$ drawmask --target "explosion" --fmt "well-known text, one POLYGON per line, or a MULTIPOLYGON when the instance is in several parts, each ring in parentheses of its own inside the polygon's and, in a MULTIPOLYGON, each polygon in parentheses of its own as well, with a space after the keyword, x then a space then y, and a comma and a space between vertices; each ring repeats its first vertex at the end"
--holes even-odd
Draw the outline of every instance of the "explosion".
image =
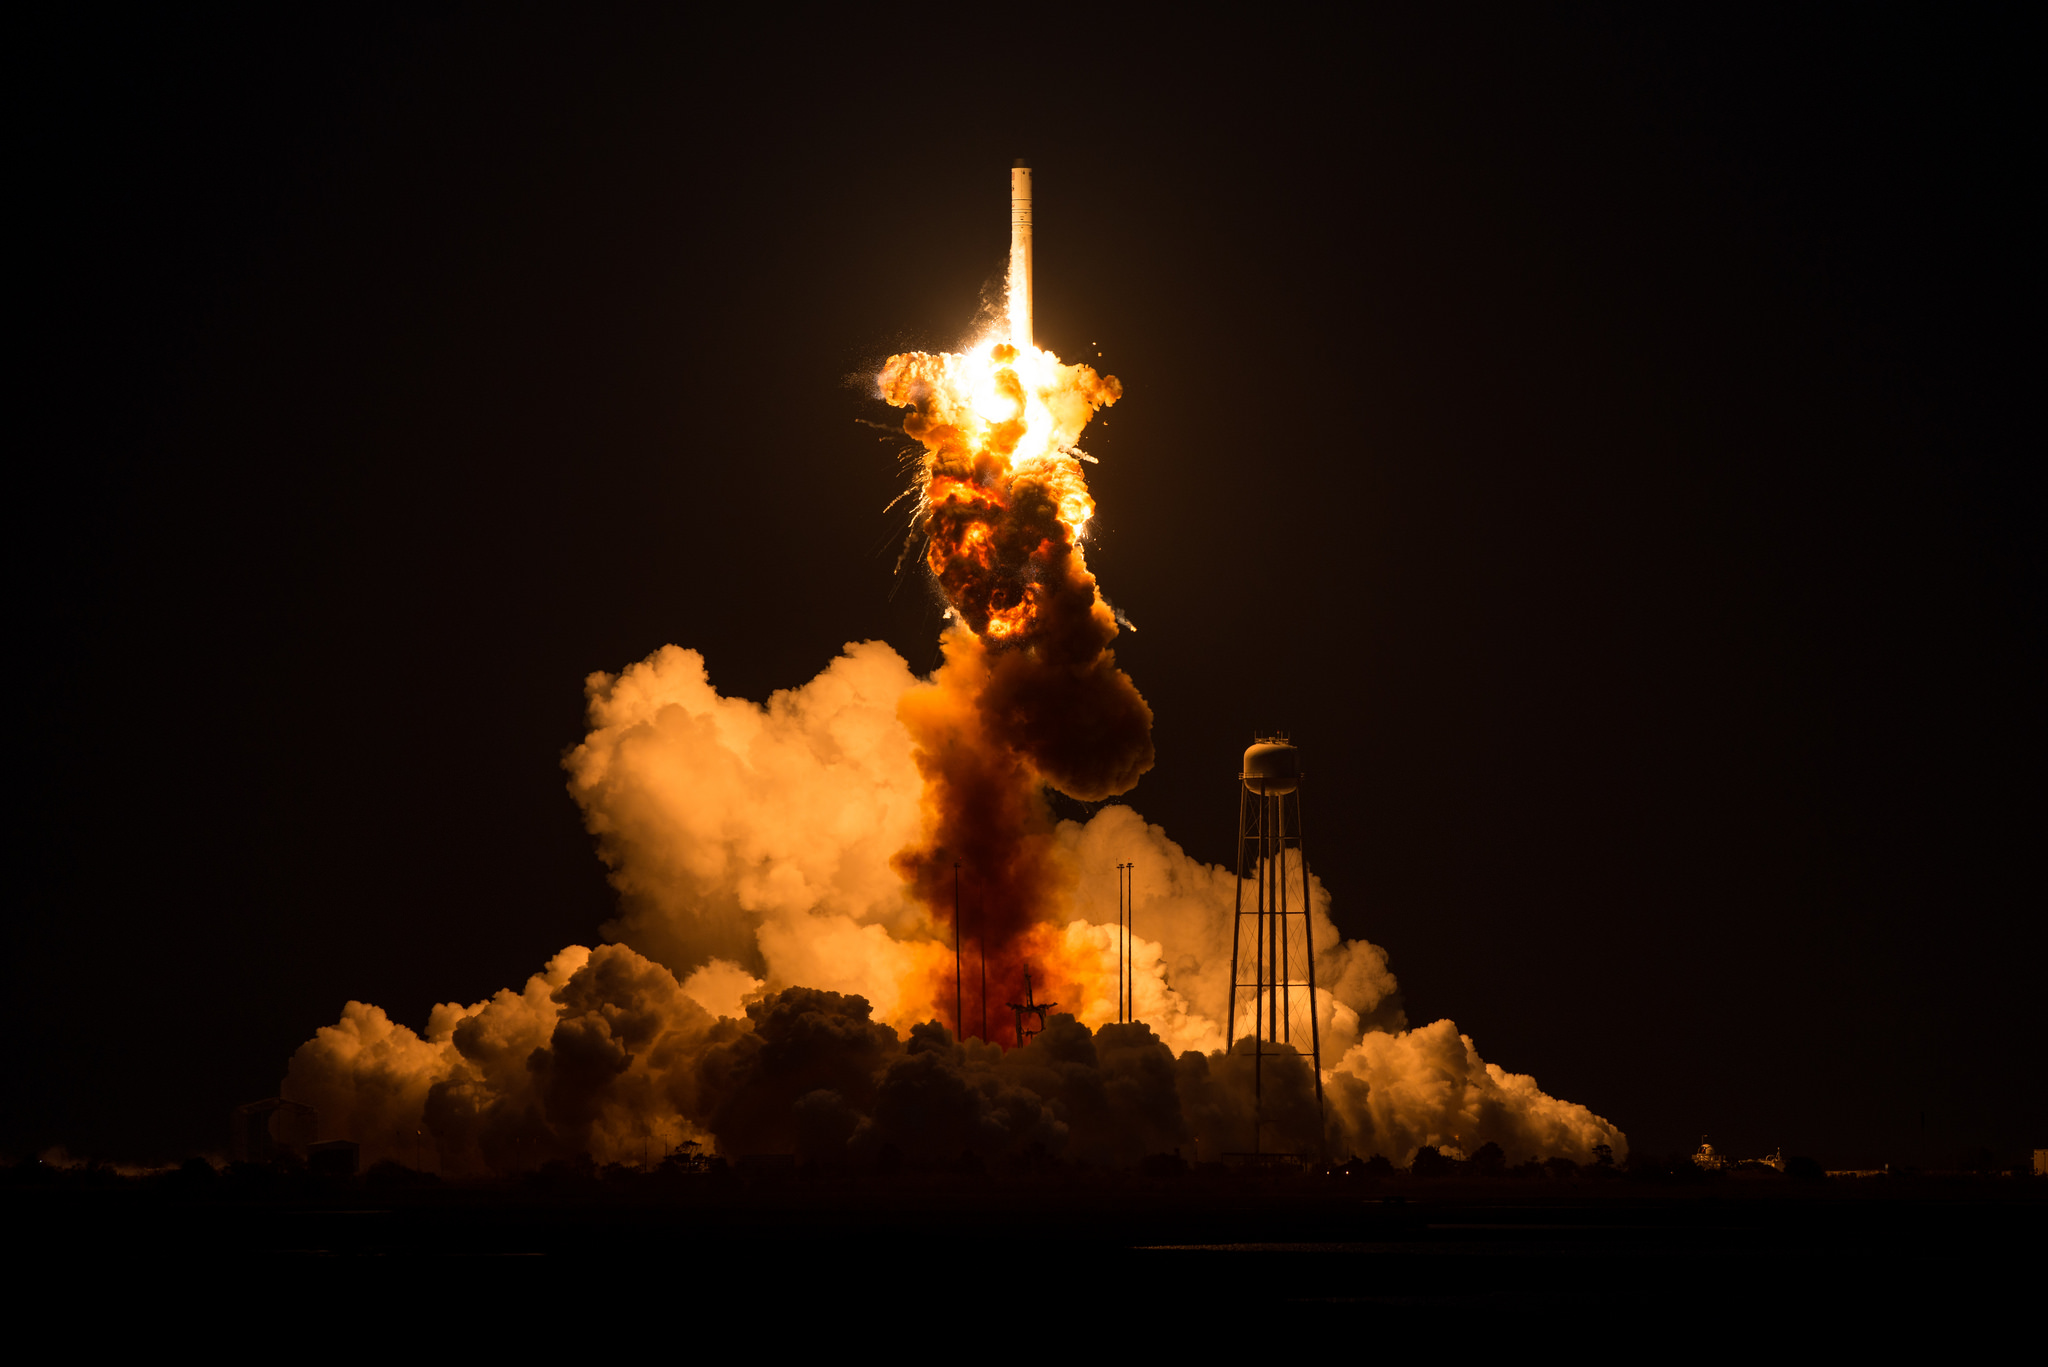
POLYGON ((423 1035, 358 1001, 293 1054, 283 1094, 317 1108, 322 1138, 354 1138, 368 1160, 411 1157, 423 1132, 446 1173, 517 1172, 558 1156, 644 1164, 690 1144, 723 1154, 783 1153, 830 1165, 891 1152, 920 1161, 1027 1152, 1112 1165, 1186 1147, 1197 1161, 1256 1146, 1408 1159, 1423 1145, 1500 1146, 1509 1162, 1627 1148, 1615 1126, 1483 1060, 1449 1020, 1409 1030, 1382 949, 1337 935, 1321 881, 1307 875, 1326 1106, 1317 1107, 1310 1061, 1270 1046, 1255 1108, 1250 1057, 1224 1051, 1236 874, 1198 862, 1125 805, 1106 806, 1085 823, 1055 820, 1047 788, 1090 803, 1129 792, 1152 766, 1151 711, 1109 648, 1125 622, 1104 598, 1084 558, 1093 507, 1078 440, 1094 413, 1122 398, 1119 381, 1032 345, 1029 317, 1029 170, 1014 171, 1010 329, 952 352, 891 356, 876 380, 879 397, 907 411, 914 498, 904 564, 921 563, 948 608, 941 667, 921 681, 886 644, 854 643, 816 679, 759 705, 718 695, 698 654, 669 645, 638 665, 587 680, 590 732, 563 763, 621 903, 603 946, 565 948, 519 991, 434 1008, 423 1035), (1117 1024, 1118 947, 1112 869, 1135 862, 1134 913, 1146 932, 1130 944, 1136 1024, 1117 1024), (1026 969, 1059 1011, 1029 1043, 1017 1039, 1007 1010, 1026 969), (988 978, 986 1001, 954 976, 968 941, 988 978))
MULTIPOLYGON (((1128 792, 1153 763, 1150 710, 1113 657, 1118 621, 1086 566, 1081 537, 1093 511, 1076 442, 1094 412, 1121 397, 1119 382, 1037 348, 989 339, 961 354, 910 353, 890 358, 878 380, 882 398, 909 411, 903 430, 922 444, 908 552, 917 548, 954 621, 944 638, 944 663, 928 684, 908 692, 898 709, 925 784, 923 836, 891 861, 936 922, 954 922, 956 865, 974 888, 975 935, 998 983, 1017 983, 1028 959, 1056 957, 1057 946, 1033 930, 1050 925, 1071 898, 1072 871, 1057 859, 1046 786, 1088 802, 1128 792)), ((1079 964, 1060 962, 1052 991, 1082 992, 1079 964)), ((952 995, 950 985, 934 984, 934 1007, 952 995)), ((998 1019, 990 1032, 1014 1044, 998 1019)))

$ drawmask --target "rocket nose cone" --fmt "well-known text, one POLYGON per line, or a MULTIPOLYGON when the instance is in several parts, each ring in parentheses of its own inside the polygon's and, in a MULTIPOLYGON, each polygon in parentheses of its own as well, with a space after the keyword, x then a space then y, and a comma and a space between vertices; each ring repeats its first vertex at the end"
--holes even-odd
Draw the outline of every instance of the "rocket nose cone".
POLYGON ((1020 157, 1013 160, 1013 167, 1017 169, 1030 169, 1030 164, 1028 160, 1020 157))

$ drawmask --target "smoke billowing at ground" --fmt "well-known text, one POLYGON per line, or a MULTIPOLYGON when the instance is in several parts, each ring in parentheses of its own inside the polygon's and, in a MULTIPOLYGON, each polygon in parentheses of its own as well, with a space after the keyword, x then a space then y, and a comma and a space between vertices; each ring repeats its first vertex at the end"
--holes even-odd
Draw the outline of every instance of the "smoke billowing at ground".
MULTIPOLYGON (((860 1161, 890 1147, 907 1157, 1007 1156, 1039 1146, 1052 1157, 1116 1163, 1175 1148, 1197 1160, 1251 1147, 1250 1060, 1222 1054, 1233 874, 1195 860, 1127 805, 1033 828, 1056 902, 1022 935, 1062 1010, 1023 1050, 955 1038, 948 1026, 953 952, 947 929, 890 864, 930 835, 916 744, 898 712, 929 690, 886 645, 853 644, 812 682, 758 704, 717 694, 697 653, 672 647, 589 686, 590 734, 567 758, 571 786, 622 898, 610 945, 566 948, 525 984, 482 1002, 438 1006, 420 1033, 356 1002, 293 1055, 285 1094, 319 1108, 322 1136, 356 1138, 374 1158, 413 1160, 418 1129, 447 1173, 519 1170, 570 1153, 635 1164, 691 1139, 726 1154, 792 1151, 813 1161, 860 1161), (1136 863, 1136 1025, 1115 1025, 1114 864, 1136 863)), ((1500 1145, 1511 1161, 1559 1154, 1584 1162, 1601 1142, 1626 1151, 1613 1125, 1483 1060, 1449 1020, 1408 1029, 1383 950, 1336 934, 1325 889, 1311 876, 1329 1112, 1320 1137, 1305 1065, 1277 1072, 1268 1054, 1265 1145, 1408 1159, 1420 1144, 1500 1145)), ((990 1022, 1008 1015, 992 961, 990 1022)), ((970 958, 969 1032, 978 1012, 970 958)))
POLYGON ((1201 1160, 1256 1148, 1408 1160, 1420 1146, 1499 1147, 1509 1162, 1626 1149, 1613 1125, 1483 1060, 1449 1020, 1409 1030, 1383 950, 1336 934, 1325 889, 1308 879, 1326 1106, 1318 1107, 1311 1061, 1269 1042, 1259 1102, 1250 1054, 1225 1049, 1236 875, 1195 861, 1128 806, 1106 806, 1085 823, 1055 820, 1046 790, 1094 803, 1129 792, 1153 764, 1152 713, 1110 648, 1126 621, 1106 601, 1084 559, 1091 500, 1079 440, 1092 415, 1122 398, 1120 382, 1032 345, 1029 318, 1029 171, 1014 172, 1009 328, 954 353, 896 355, 877 376, 878 397, 904 410, 912 510, 902 568, 918 563, 947 606, 942 665, 921 681, 887 645, 854 643, 813 681, 759 705, 718 695, 698 654, 670 646, 625 671, 588 680, 589 735, 566 758, 571 788, 622 900, 609 945, 565 948, 520 990, 434 1009, 423 1035, 355 1002, 293 1056, 284 1094, 317 1108, 324 1137, 356 1139, 369 1157, 407 1157, 428 1134, 445 1172, 511 1171, 582 1153, 604 1162, 646 1162, 690 1142, 723 1154, 786 1153, 829 1166, 891 1154, 925 1161, 1021 1155, 1115 1165, 1174 1150, 1201 1160), (1118 1023, 1117 865, 1134 864, 1133 1024, 1118 1023), (1022 1042, 1008 1008, 1028 972, 1056 1012, 1043 1032, 1022 1042), (955 967, 969 943, 974 986, 955 967))

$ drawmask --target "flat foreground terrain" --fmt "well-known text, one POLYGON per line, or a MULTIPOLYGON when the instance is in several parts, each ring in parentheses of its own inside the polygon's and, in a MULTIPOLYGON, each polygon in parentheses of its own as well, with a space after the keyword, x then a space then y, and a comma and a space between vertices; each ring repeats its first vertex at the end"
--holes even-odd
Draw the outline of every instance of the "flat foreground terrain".
POLYGON ((1650 1305, 1859 1306, 2023 1305, 2048 1225, 2048 1181, 1893 1179, 1668 1188, 1620 1179, 1582 1183, 1363 1181, 1354 1178, 1197 1173, 1159 1180, 1082 1173, 1006 1179, 954 1176, 817 1180, 797 1175, 543 1178, 467 1186, 414 1177, 326 1180, 279 1174, 33 1177, 16 1168, 0 1205, 16 1247, 40 1249, 57 1268, 121 1262, 215 1269, 349 1259, 454 1260, 534 1257, 672 1278, 699 1296, 747 1302, 798 1275, 812 1298, 872 1294, 878 1277, 946 1299, 951 1290, 1073 1278, 1159 1302, 1493 1308, 1650 1305))

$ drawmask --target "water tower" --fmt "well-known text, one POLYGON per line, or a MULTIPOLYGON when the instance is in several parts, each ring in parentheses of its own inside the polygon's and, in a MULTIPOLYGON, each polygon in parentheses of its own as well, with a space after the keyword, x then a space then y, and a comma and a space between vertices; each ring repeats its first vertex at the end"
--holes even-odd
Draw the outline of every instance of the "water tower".
MULTIPOLYGON (((1284 734, 1259 736, 1243 755, 1236 863, 1237 876, 1227 1048, 1236 1052, 1241 1002, 1250 1007, 1250 1050, 1254 1059, 1255 1096, 1263 1102, 1263 1056, 1283 1052, 1305 1055, 1313 1075, 1318 1111, 1323 1103, 1308 876, 1301 822, 1299 753, 1284 734)), ((1255 1121, 1254 1151, 1259 1147, 1255 1121)))

